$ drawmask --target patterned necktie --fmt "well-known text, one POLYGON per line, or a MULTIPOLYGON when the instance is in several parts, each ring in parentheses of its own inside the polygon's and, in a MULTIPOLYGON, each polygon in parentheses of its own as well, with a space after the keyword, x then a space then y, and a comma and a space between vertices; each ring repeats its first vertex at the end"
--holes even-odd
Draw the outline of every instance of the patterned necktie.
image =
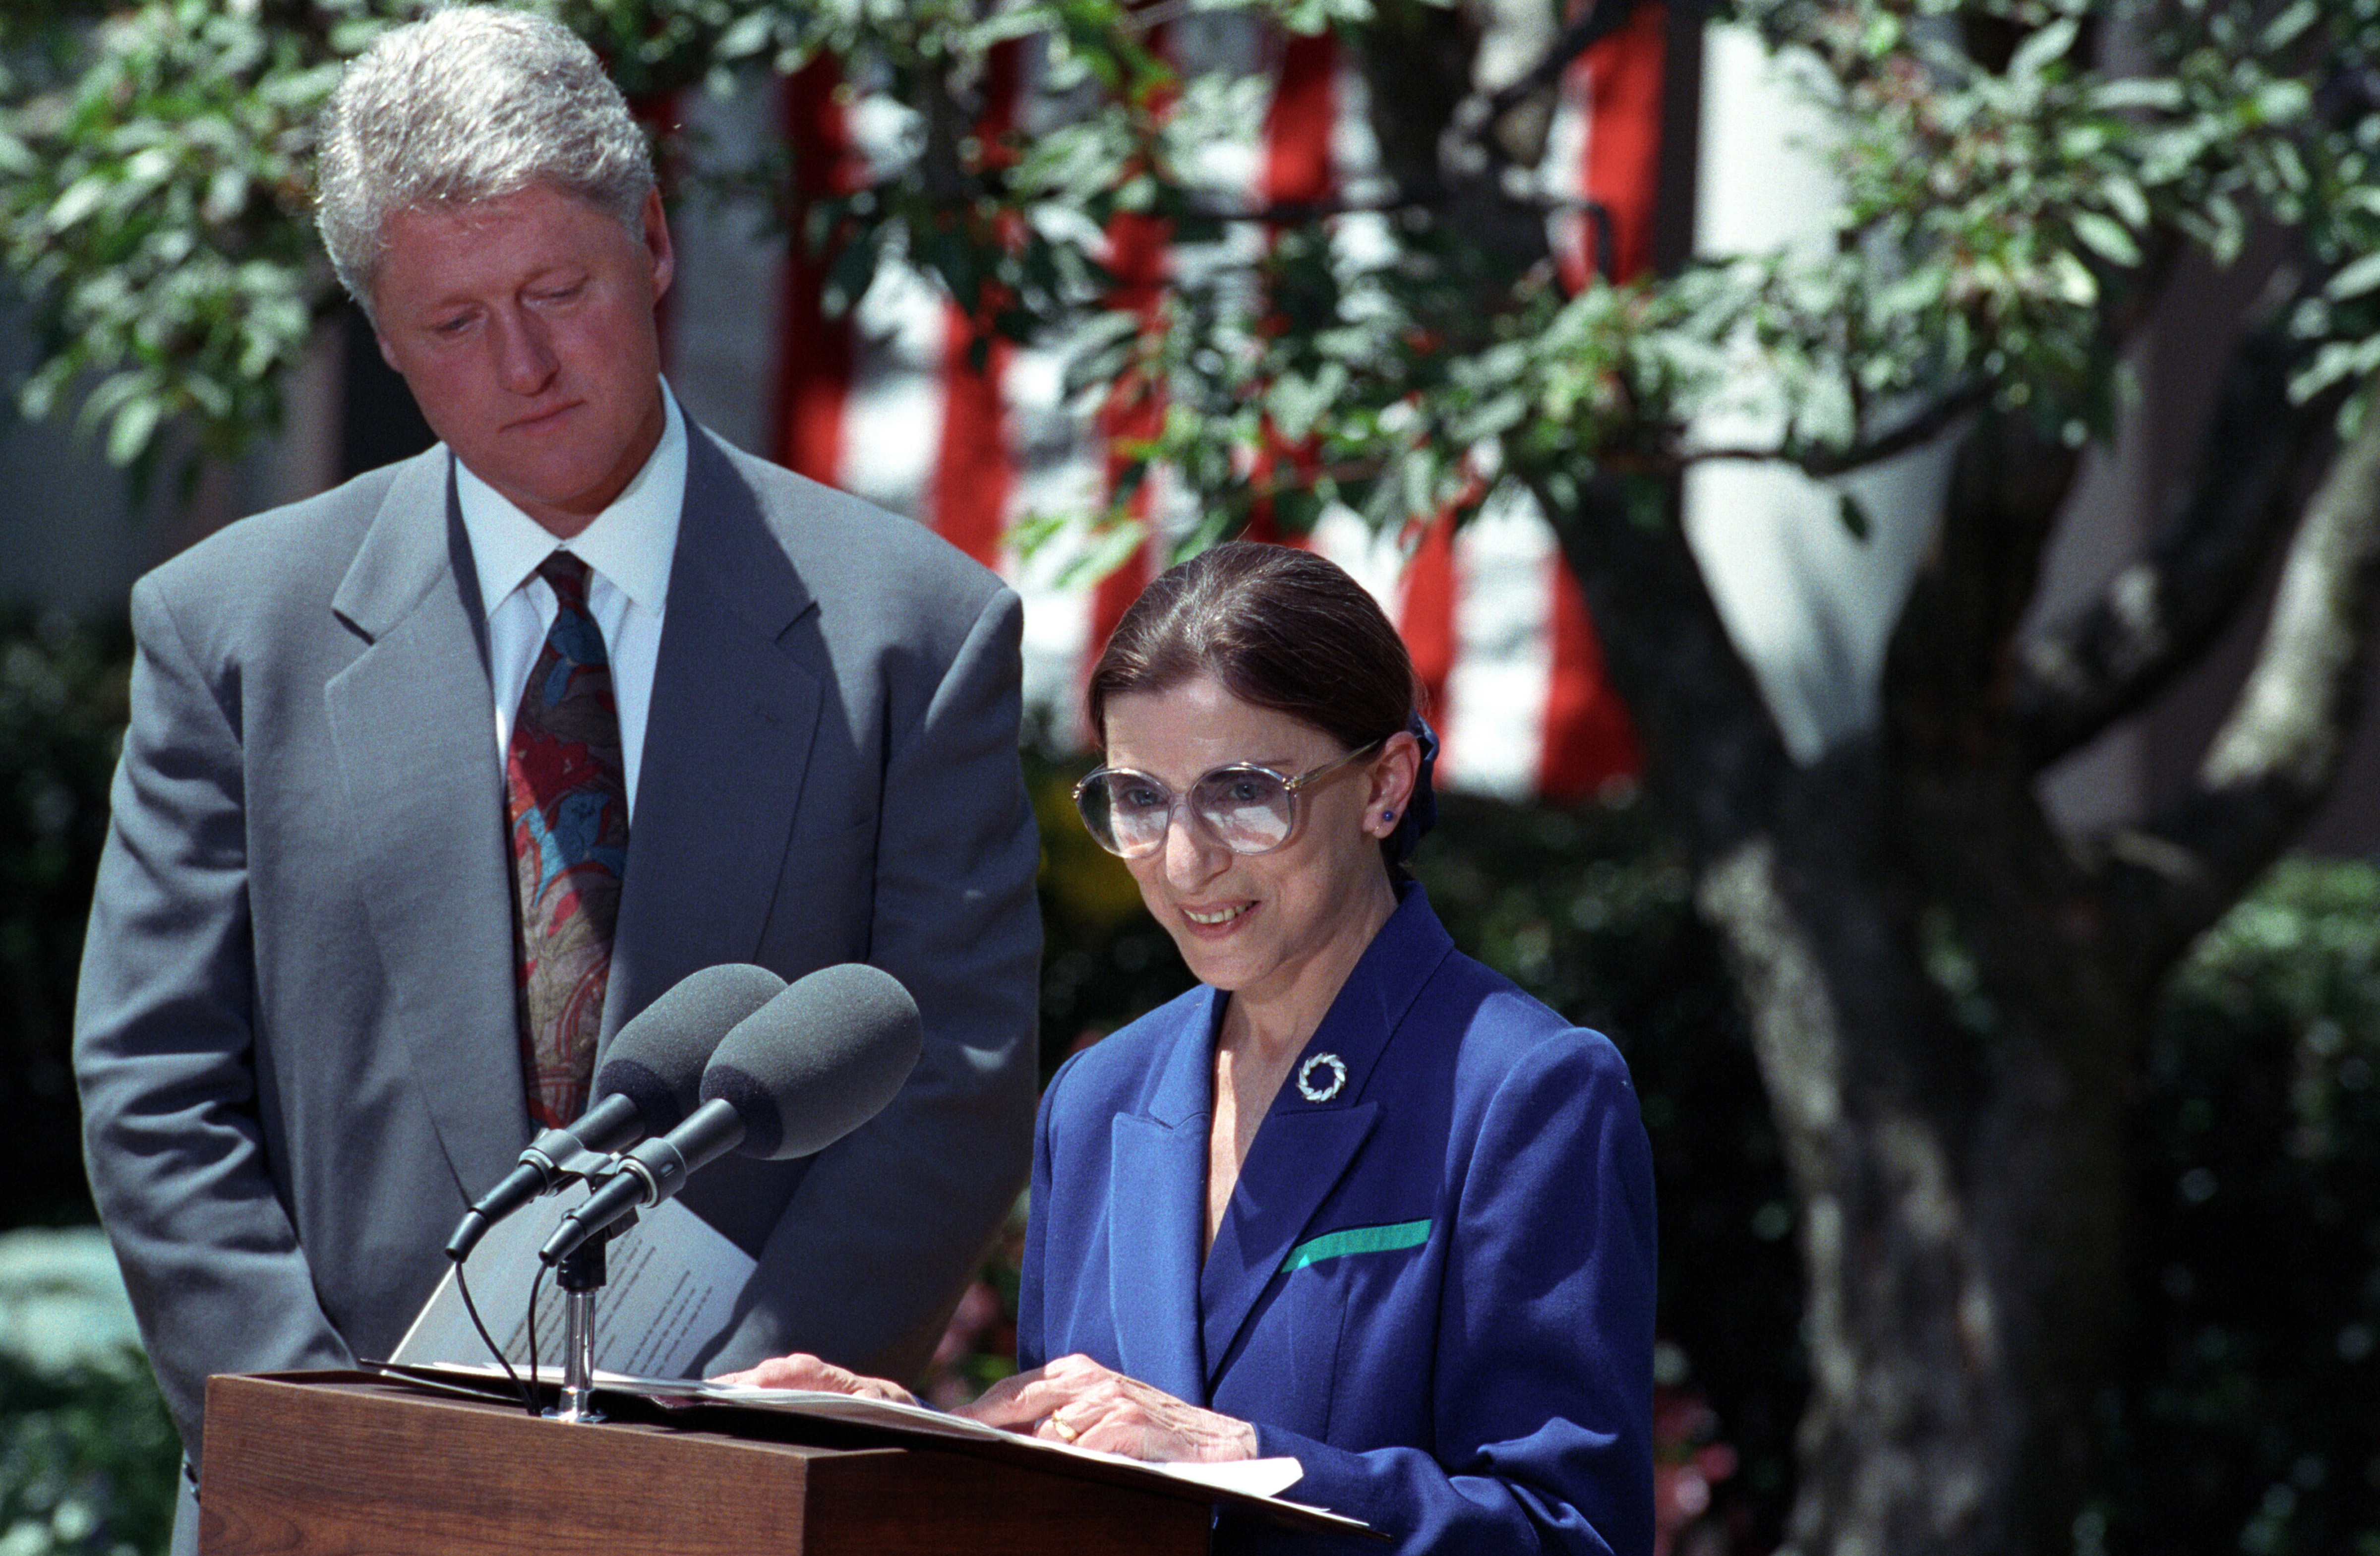
POLYGON ((527 1093, 531 1119, 540 1127, 561 1127, 576 1120, 586 1103, 601 1023, 628 834, 628 814, 621 737, 609 662, 600 629, 587 607, 587 565, 559 550, 537 568, 560 600, 558 613, 528 675, 506 750, 506 792, 519 935, 518 983, 527 1093))

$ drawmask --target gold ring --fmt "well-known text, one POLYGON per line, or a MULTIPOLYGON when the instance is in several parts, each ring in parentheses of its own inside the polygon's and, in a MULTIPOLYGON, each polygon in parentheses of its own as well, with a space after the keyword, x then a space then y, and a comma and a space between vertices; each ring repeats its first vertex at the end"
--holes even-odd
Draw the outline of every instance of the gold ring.
POLYGON ((1079 1433, 1054 1413, 1050 1418, 1051 1428, 1059 1435, 1062 1440, 1070 1443, 1077 1440, 1079 1433))

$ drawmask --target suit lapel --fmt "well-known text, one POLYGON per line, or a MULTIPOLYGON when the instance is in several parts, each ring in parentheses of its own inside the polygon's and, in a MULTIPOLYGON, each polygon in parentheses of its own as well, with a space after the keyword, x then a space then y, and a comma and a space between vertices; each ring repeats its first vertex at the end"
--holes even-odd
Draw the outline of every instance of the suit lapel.
POLYGON ((450 495, 449 461, 443 447, 401 468, 333 601, 334 609, 369 645, 325 686, 325 699, 366 906, 403 1035, 451 1163, 466 1186, 497 1177, 528 1133, 517 1043, 482 1040, 480 1033, 512 1031, 515 1004, 514 932, 482 611, 450 495))
MULTIPOLYGON (((1379 1107, 1375 1101, 1288 1112, 1278 1100, 1249 1150, 1231 1203, 1200 1277, 1203 1343, 1210 1386, 1259 1298, 1353 1162, 1378 1120, 1379 1107)), ((1293 1079, 1283 1093, 1295 1098, 1293 1079)))
POLYGON ((1200 1282, 1204 1352, 1210 1386, 1266 1289, 1278 1277, 1293 1249, 1307 1236, 1338 1229, 1317 1221, 1377 1127, 1394 1088, 1373 1085, 1373 1072, 1414 999, 1452 944, 1429 913, 1421 889, 1414 885, 1358 962, 1278 1092, 1249 1151, 1200 1282))
POLYGON ((763 516, 755 494, 705 432, 690 425, 686 485, 647 724, 606 1006, 605 1035, 701 965, 752 956, 779 886, 822 698, 816 677, 781 647, 780 638, 814 603, 763 516))
POLYGON ((1108 1220, 1110 1298, 1121 1369, 1194 1404, 1208 1398, 1197 1308, 1211 1090, 1210 1044, 1216 1001, 1211 990, 1188 1004, 1142 1112, 1118 1114, 1111 1122, 1108 1220))

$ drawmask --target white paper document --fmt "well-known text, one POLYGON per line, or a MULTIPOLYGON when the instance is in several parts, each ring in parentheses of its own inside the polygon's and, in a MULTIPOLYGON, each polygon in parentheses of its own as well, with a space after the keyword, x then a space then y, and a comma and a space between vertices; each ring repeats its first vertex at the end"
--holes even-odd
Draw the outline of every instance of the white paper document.
MULTIPOLYGON (((641 1213, 635 1228, 613 1239, 607 1253, 608 1280, 596 1303, 595 1363, 605 1371, 647 1378, 684 1375, 731 1320, 735 1304, 756 1267, 753 1259, 693 1212, 673 1199, 641 1213)), ((527 1303, 534 1278, 542 1268, 537 1250, 585 1195, 570 1191, 539 1199, 492 1228, 465 1265, 473 1299, 508 1360, 525 1366, 529 1354, 527 1303)), ((469 1321, 451 1270, 414 1321, 391 1361, 401 1366, 472 1365, 489 1361, 486 1344, 469 1321)), ((560 1365, 564 1342, 564 1296, 550 1272, 539 1289, 538 1334, 540 1365, 560 1365)))
POLYGON ((1019 1435, 929 1407, 825 1392, 743 1388, 708 1382, 698 1385, 662 1380, 608 1378, 599 1380, 600 1384, 624 1390, 785 1410, 807 1416, 890 1428, 930 1436, 1002 1442, 1063 1456, 1121 1464, 1206 1488, 1257 1497, 1274 1497, 1302 1477, 1302 1467, 1293 1456, 1216 1464, 1144 1461, 1071 1444, 1019 1435))

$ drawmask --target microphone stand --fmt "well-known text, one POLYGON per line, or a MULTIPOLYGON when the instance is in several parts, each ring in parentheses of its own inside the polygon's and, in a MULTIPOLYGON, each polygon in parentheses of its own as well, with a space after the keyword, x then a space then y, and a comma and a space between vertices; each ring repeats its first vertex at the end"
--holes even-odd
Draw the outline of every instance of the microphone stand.
POLYGON ((608 1280, 606 1248, 613 1236, 635 1222, 633 1216, 589 1238, 556 1264, 556 1284, 565 1295, 564 1375, 556 1405, 543 1413, 547 1417, 572 1424, 596 1424, 606 1418, 592 1404, 595 1307, 597 1295, 608 1280))

